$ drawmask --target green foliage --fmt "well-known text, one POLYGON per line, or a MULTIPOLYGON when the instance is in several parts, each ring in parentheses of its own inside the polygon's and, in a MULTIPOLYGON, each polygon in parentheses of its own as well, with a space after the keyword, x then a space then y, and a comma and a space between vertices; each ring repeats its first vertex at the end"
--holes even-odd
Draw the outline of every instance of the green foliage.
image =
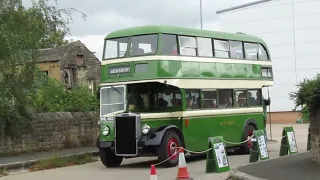
POLYGON ((42 0, 32 1, 33 4, 31 8, 25 8, 22 4, 22 0, 1 0, 0 3, 0 88, 0 135, 19 136, 28 131, 32 127, 30 114, 35 110, 33 98, 35 97, 38 87, 42 87, 38 81, 39 79, 36 65, 38 60, 39 55, 38 48, 46 48, 55 47, 66 43, 64 36, 69 32, 68 25, 71 20, 71 15, 76 9, 59 9, 52 5, 48 5, 49 0, 42 0))
POLYGON ((318 74, 313 78, 309 79, 307 78, 298 84, 299 88, 300 89, 296 92, 294 92, 290 93, 290 99, 294 100, 295 102, 296 107, 306 105, 304 111, 308 110, 309 112, 317 109, 320 108, 320 74, 318 74))
POLYGON ((99 108, 99 102, 95 95, 87 86, 83 86, 79 85, 74 87, 70 90, 65 90, 64 85, 52 78, 47 78, 47 81, 42 84, 37 91, 34 96, 35 106, 37 112, 76 112, 97 111, 99 108))

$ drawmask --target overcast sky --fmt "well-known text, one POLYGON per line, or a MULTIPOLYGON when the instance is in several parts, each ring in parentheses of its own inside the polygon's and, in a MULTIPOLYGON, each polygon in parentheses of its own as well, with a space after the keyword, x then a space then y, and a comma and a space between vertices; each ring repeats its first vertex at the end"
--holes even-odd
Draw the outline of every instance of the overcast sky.
MULTIPOLYGON (((59 7, 64 8, 74 8, 86 14, 88 19, 84 21, 78 12, 73 15, 74 21, 70 27, 73 40, 81 40, 90 50, 96 52, 97 59, 101 60, 102 55, 103 41, 104 37, 109 33, 120 28, 143 25, 154 25, 158 24, 179 26, 196 28, 200 28, 200 12, 199 4, 200 0, 119 0, 58 0, 59 7)), ((216 11, 225 8, 253 1, 255 0, 202 0, 203 10, 203 29, 214 30, 219 30, 219 24, 216 11)), ((31 0, 22 0, 26 3, 31 0)))

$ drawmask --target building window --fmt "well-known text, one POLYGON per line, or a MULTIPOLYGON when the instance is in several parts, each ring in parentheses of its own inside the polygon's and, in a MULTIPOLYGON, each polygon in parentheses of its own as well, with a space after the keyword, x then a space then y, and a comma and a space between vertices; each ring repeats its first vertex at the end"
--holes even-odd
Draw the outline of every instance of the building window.
POLYGON ((162 37, 162 54, 165 55, 178 55, 177 42, 177 37, 176 35, 164 34, 160 37, 162 37))
POLYGON ((217 91, 215 90, 203 90, 202 93, 203 93, 202 104, 202 108, 207 109, 217 108, 217 91))
POLYGON ((236 90, 235 92, 234 90, 235 103, 235 107, 246 107, 247 105, 247 90, 236 90))
POLYGON ((215 57, 224 58, 229 58, 229 42, 224 40, 214 40, 214 49, 215 57))
POLYGON ((198 37, 197 39, 198 47, 198 55, 204 57, 211 57, 213 56, 212 41, 210 38, 202 38, 198 37))
POLYGON ((67 85, 71 85, 71 81, 72 83, 71 78, 71 74, 69 69, 64 69, 64 83, 67 85))
POLYGON ((259 51, 259 60, 269 60, 267 52, 265 48, 260 44, 258 45, 259 51))
POLYGON ((256 43, 244 43, 245 53, 245 55, 246 59, 253 60, 257 60, 258 58, 258 47, 256 43))
POLYGON ((243 46, 242 42, 238 41, 230 41, 230 54, 231 58, 238 59, 243 59, 244 57, 243 50, 243 46))
POLYGON ((83 63, 83 55, 78 54, 76 57, 76 61, 77 65, 82 65, 83 63))
POLYGON ((180 55, 191 56, 196 56, 197 48, 196 38, 195 37, 179 36, 180 55))
POLYGON ((194 90, 196 89, 190 90, 191 89, 187 90, 186 91, 186 95, 187 109, 199 109, 200 107, 200 90, 194 90))

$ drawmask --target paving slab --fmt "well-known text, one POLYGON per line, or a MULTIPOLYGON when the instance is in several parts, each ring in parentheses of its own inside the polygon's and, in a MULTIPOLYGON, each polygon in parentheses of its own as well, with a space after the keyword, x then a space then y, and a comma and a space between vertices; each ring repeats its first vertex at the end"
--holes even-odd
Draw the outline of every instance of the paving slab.
POLYGON ((315 180, 320 178, 320 166, 315 163, 312 159, 312 152, 304 152, 293 155, 290 155, 278 158, 265 161, 261 161, 256 163, 254 163, 237 168, 241 177, 243 174, 250 175, 247 177, 251 177, 251 179, 260 179, 281 180, 285 179, 296 180, 315 180))

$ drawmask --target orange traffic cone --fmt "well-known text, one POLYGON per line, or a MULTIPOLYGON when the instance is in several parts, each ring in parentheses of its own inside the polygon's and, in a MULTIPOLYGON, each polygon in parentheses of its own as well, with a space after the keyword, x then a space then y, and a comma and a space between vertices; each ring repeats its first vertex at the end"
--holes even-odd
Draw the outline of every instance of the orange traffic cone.
POLYGON ((153 163, 151 166, 151 171, 150 180, 157 180, 157 178, 155 166, 153 163))
POLYGON ((194 179, 190 177, 188 171, 186 164, 186 162, 184 154, 184 150, 181 146, 180 148, 179 153, 179 160, 178 171, 176 180, 192 180, 194 179))

